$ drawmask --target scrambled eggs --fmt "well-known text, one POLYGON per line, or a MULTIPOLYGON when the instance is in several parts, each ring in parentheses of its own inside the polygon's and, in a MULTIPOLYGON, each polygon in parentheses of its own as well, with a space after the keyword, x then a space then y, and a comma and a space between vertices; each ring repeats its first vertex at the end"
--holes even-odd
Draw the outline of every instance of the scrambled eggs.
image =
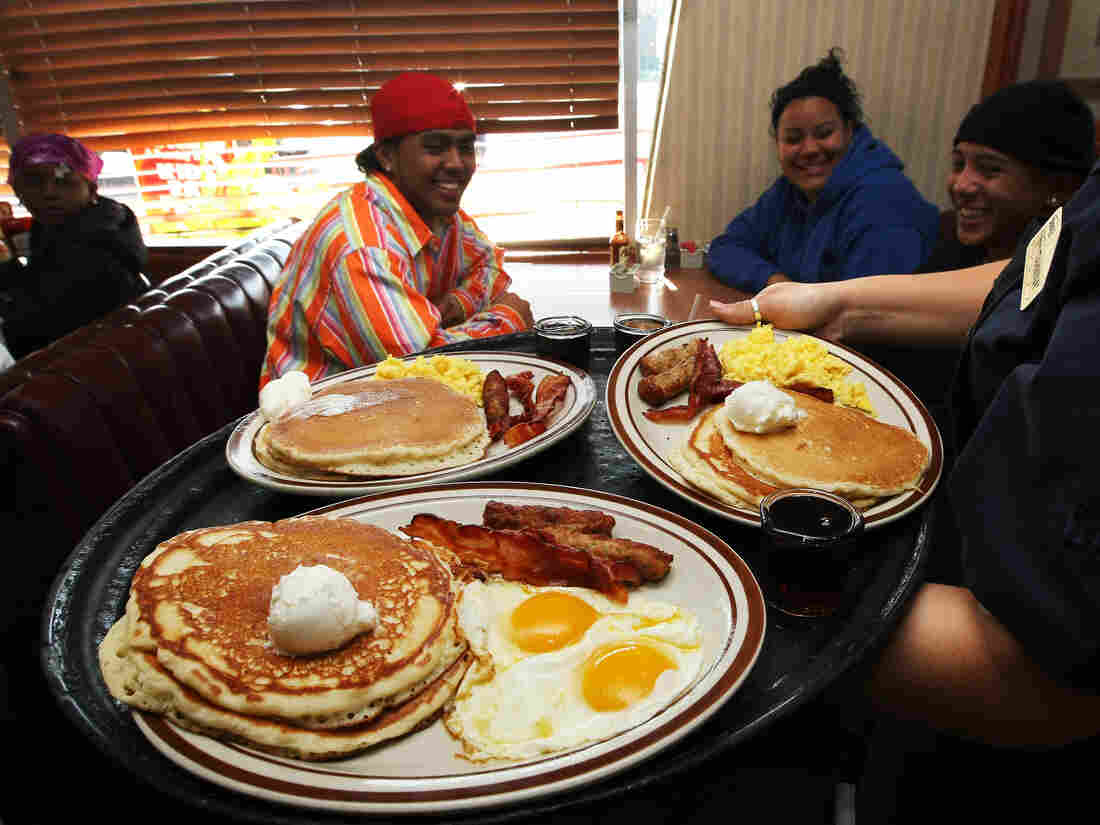
POLYGON ((794 336, 776 342, 771 325, 755 326, 748 335, 739 339, 731 339, 722 345, 719 355, 725 377, 738 381, 766 380, 778 387, 801 382, 833 390, 835 403, 875 414, 866 389, 861 382, 846 380, 852 368, 828 352, 825 346, 818 340, 806 335, 794 336))
POLYGON ((436 355, 429 358, 420 355, 414 361, 403 361, 392 356, 377 365, 375 379, 393 379, 411 377, 422 377, 440 381, 454 390, 468 397, 480 406, 482 402, 482 388, 484 376, 479 367, 471 361, 463 358, 443 355, 436 355))

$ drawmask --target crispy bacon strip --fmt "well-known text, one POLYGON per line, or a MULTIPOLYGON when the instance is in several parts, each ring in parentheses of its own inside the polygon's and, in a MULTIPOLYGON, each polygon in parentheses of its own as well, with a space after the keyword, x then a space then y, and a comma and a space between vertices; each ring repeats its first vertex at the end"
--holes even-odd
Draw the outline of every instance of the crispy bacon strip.
POLYGON ((667 576, 673 559, 672 555, 648 544, 627 539, 591 534, 564 525, 549 525, 529 530, 540 537, 574 549, 585 550, 597 558, 607 561, 627 564, 636 569, 644 581, 658 581, 667 576))
POLYGON ((533 372, 525 371, 505 377, 508 388, 522 405, 524 410, 523 414, 519 416, 513 416, 513 423, 531 420, 535 413, 535 403, 532 396, 535 390, 533 379, 533 372))
POLYGON ((545 421, 519 421, 507 429, 503 435, 503 440, 508 447, 516 447, 544 432, 547 427, 545 421))
POLYGON ((724 401, 727 396, 735 389, 741 386, 744 382, 728 379, 721 379, 715 386, 710 395, 709 403, 718 403, 724 401))
POLYGON ((494 369, 485 376, 482 389, 483 402, 490 439, 495 442, 510 426, 509 395, 507 384, 498 370, 494 369))
POLYGON ((557 507, 534 505, 514 505, 490 499, 486 504, 483 513, 483 523, 488 527, 496 529, 521 529, 554 526, 569 527, 583 532, 610 536, 615 523, 614 517, 597 510, 580 510, 564 507, 557 507))
MULTIPOLYGON (((803 382, 797 382, 792 384, 784 385, 781 389, 813 396, 827 403, 834 403, 834 393, 831 389, 803 382)), ((709 397, 709 403, 720 403, 735 389, 741 386, 745 383, 731 379, 722 379, 715 386, 709 397)))
POLYGON ((801 382, 796 383, 784 386, 783 389, 802 393, 813 396, 828 403, 834 403, 834 393, 832 389, 821 387, 812 384, 801 382))
POLYGON ((712 344, 706 343, 697 355, 698 370, 693 383, 692 390, 699 398, 701 406, 707 403, 712 397, 723 380, 722 366, 715 349, 712 344))
POLYGON ((411 537, 423 540, 453 552, 464 564, 487 574, 498 574, 507 579, 520 581, 539 586, 581 586, 600 591, 619 604, 628 600, 627 584, 637 584, 641 582, 636 570, 629 565, 606 562, 584 551, 560 545, 523 531, 500 531, 478 525, 463 524, 422 513, 414 516, 410 524, 399 529, 411 537))
POLYGON ((539 383, 535 396, 535 412, 532 420, 547 420, 557 407, 564 399, 568 389, 571 385, 571 379, 566 375, 547 375, 539 383))
POLYGON ((661 580, 668 573, 673 557, 651 545, 626 539, 612 538, 611 532, 615 522, 613 517, 597 510, 578 510, 569 508, 532 505, 512 505, 502 502, 491 500, 486 503, 483 513, 483 523, 489 528, 532 532, 543 538, 568 547, 585 550, 604 560, 628 563, 636 569, 645 581, 661 580))
POLYGON ((508 381, 517 378, 514 383, 522 393, 520 400, 526 410, 522 416, 512 416, 510 422, 511 426, 504 432, 504 441, 510 447, 516 447, 547 430, 547 421, 564 398, 571 382, 567 375, 547 375, 540 382, 533 401, 531 397, 532 383, 530 379, 533 373, 527 372, 511 376, 508 381))

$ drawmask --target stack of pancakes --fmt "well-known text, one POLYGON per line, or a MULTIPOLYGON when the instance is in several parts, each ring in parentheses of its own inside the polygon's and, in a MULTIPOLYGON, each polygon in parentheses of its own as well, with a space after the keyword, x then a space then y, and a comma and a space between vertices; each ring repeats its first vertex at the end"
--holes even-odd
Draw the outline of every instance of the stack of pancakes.
POLYGON ((140 709, 164 714, 185 728, 298 758, 317 760, 347 756, 427 724, 451 697, 469 665, 467 648, 457 626, 456 585, 448 568, 430 551, 373 526, 350 520, 313 516, 270 523, 257 521, 188 531, 165 542, 143 561, 133 579, 125 615, 114 624, 99 648, 100 663, 107 686, 116 698, 140 709), (269 639, 267 620, 271 591, 280 578, 299 565, 324 564, 346 575, 362 599, 373 603, 380 617, 376 627, 338 649, 302 658, 279 654, 269 639))
POLYGON ((310 400, 264 424, 254 440, 254 451, 258 460, 271 469, 304 478, 327 478, 404 476, 468 464, 483 457, 490 442, 484 411, 467 397, 436 380, 416 377, 387 380, 368 378, 349 381, 319 392, 310 400))
POLYGON ((928 449, 909 431, 879 421, 859 411, 796 392, 796 405, 807 414, 796 424, 773 433, 759 434, 739 431, 731 424, 722 405, 706 409, 682 446, 670 454, 669 463, 692 485, 734 506, 756 506, 767 495, 781 489, 808 487, 834 492, 851 500, 858 507, 866 507, 882 498, 898 494, 917 487, 931 459, 928 449))

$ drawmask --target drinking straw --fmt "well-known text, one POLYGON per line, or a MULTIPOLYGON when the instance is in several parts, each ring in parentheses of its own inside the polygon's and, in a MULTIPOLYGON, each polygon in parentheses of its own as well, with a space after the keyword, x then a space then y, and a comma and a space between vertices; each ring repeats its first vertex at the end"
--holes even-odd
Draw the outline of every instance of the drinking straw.
POLYGON ((659 235, 664 233, 665 228, 668 215, 672 206, 668 205, 665 208, 660 220, 658 229, 659 235))

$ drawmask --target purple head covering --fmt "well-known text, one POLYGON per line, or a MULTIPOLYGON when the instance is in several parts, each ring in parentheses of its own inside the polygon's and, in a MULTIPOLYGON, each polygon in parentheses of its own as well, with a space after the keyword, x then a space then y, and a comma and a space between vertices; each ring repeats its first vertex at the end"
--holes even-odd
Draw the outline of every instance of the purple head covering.
POLYGON ((8 182, 11 186, 14 175, 29 166, 41 164, 62 164, 72 171, 84 177, 90 182, 95 183, 103 166, 102 159, 76 139, 61 134, 42 134, 27 136, 16 142, 12 149, 9 163, 8 182))

